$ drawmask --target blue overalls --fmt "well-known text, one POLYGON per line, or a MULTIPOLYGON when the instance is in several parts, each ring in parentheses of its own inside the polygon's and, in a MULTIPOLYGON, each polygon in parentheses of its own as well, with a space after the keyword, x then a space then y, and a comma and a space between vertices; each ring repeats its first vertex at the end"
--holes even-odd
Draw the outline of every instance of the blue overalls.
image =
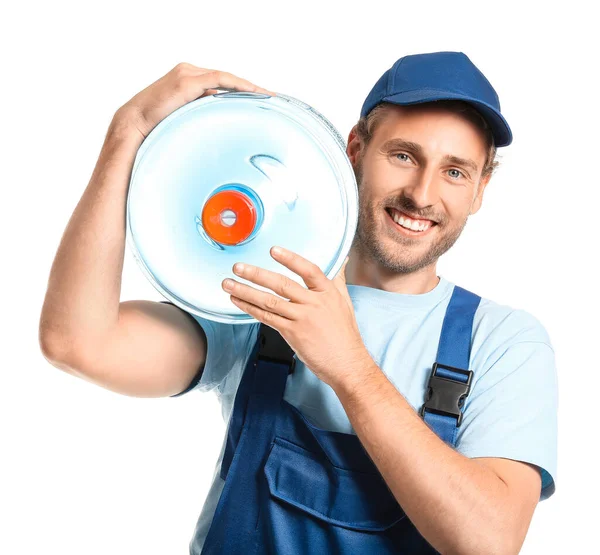
MULTIPOLYGON (((288 374, 294 371, 294 352, 276 330, 261 323, 258 337, 238 388, 228 429, 220 475, 226 481, 201 553, 207 555, 242 555, 407 554, 438 553, 422 536, 406 516, 356 435, 324 430, 312 425, 298 409, 283 399, 288 374)), ((444 318, 436 361, 433 366, 427 397, 420 413, 439 437, 454 447, 462 416, 462 406, 471 386, 472 372, 468 370, 473 319, 481 298, 456 285, 444 318)))

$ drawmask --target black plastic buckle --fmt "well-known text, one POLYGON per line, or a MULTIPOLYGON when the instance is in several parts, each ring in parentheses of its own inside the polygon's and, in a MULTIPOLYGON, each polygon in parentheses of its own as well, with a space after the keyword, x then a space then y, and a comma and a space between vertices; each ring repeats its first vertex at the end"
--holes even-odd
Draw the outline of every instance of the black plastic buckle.
POLYGON ((472 380, 473 372, 469 370, 465 370, 449 366, 436 362, 433 366, 428 385, 428 391, 426 400, 421 409, 420 413, 423 417, 426 409, 435 413, 452 416, 457 418, 457 426, 461 425, 463 415, 461 409, 464 403, 464 399, 468 396, 472 380), (465 375, 467 379, 465 383, 448 378, 437 376, 436 373, 438 367, 443 368, 465 375))
POLYGON ((257 358, 266 360, 278 363, 290 365, 289 374, 294 371, 296 362, 295 353, 279 332, 263 323, 262 322, 259 331, 259 346, 257 358))

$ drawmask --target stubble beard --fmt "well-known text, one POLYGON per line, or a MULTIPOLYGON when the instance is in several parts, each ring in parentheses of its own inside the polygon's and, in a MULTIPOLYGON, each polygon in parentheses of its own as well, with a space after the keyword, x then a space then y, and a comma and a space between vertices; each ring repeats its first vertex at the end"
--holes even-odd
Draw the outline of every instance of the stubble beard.
MULTIPOLYGON (((436 263, 438 259, 456 243, 466 225, 468 218, 460 225, 450 228, 443 221, 438 223, 431 238, 422 239, 403 236, 400 232, 393 234, 382 219, 387 217, 384 213, 385 208, 388 204, 387 200, 379 203, 368 200, 361 191, 369 191, 368 183, 364 182, 361 160, 355 164, 355 171, 359 195, 359 210, 357 228, 353 242, 352 248, 357 251, 362 259, 371 261, 385 271, 391 274, 411 274, 436 263), (422 241, 427 245, 426 249, 419 245, 422 241)), ((407 198, 403 197, 399 208, 411 212, 416 211, 407 198)))

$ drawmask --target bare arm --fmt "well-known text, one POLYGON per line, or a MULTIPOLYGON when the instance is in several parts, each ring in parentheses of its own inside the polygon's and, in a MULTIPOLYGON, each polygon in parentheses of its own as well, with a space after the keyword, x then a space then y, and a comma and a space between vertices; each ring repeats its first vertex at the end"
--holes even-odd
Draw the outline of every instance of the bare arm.
POLYGON ((39 341, 44 357, 55 366, 104 387, 127 395, 156 397, 175 394, 184 389, 205 362, 206 339, 201 327, 190 315, 174 306, 148 301, 129 301, 120 303, 121 278, 125 247, 127 190, 137 150, 146 136, 162 119, 186 103, 222 88, 272 93, 228 73, 209 70, 179 63, 173 70, 139 93, 117 111, 108 129, 97 163, 90 180, 65 230, 50 272, 47 291, 40 318, 39 341))
POLYGON ((53 365, 97 385, 125 395, 140 397, 158 397, 174 395, 186 389, 197 373, 203 369, 207 350, 206 337, 202 328, 191 315, 173 305, 143 300, 133 300, 120 303, 118 322, 111 335, 102 341, 88 346, 79 345, 71 354, 51 351, 43 353, 53 365))

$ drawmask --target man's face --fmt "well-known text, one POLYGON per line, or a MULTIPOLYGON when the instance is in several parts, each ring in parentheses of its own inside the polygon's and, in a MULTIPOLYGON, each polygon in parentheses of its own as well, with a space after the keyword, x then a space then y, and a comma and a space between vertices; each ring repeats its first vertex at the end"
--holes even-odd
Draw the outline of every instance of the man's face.
POLYGON ((473 123, 458 114, 429 105, 392 106, 380 122, 366 149, 361 150, 353 130, 348 147, 348 154, 354 166, 359 190, 359 219, 354 244, 362 256, 375 262, 378 266, 392 274, 406 274, 415 272, 432 264, 456 242, 466 224, 470 212, 474 213, 480 208, 483 191, 488 179, 479 182, 487 152, 484 135, 473 123), (405 231, 401 225, 394 222, 392 207, 404 213, 435 222, 425 231, 405 231), (446 159, 447 155, 474 162, 476 169, 456 159, 446 159))

